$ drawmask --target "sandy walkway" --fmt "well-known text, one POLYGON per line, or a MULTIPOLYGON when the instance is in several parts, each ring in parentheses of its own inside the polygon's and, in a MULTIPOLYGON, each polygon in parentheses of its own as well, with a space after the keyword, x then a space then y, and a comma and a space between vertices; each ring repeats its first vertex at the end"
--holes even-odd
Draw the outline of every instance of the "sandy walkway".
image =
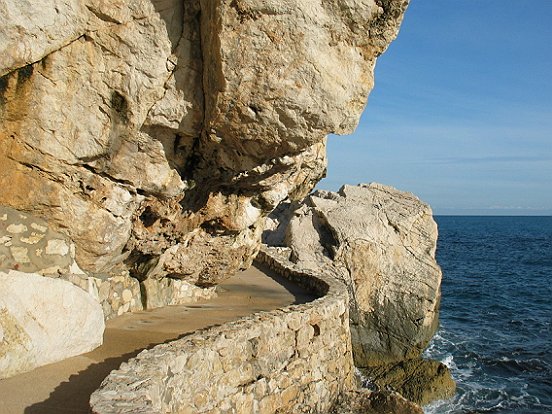
POLYGON ((270 310, 296 303, 303 303, 314 299, 299 288, 272 273, 270 277, 254 267, 220 284, 218 297, 212 300, 190 304, 128 314, 108 322, 104 336, 104 345, 89 353, 39 368, 31 372, 0 381, 0 413, 4 414, 89 413, 88 400, 91 393, 96 389, 109 372, 144 349, 174 339, 198 329, 223 323, 262 310, 270 310))

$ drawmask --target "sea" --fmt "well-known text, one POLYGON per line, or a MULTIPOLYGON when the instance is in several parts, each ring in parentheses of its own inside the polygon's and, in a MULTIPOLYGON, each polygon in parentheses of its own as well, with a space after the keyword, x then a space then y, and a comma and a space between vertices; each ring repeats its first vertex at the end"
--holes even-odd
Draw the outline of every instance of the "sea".
POLYGON ((439 360, 449 366, 458 388, 456 396, 449 400, 436 402, 424 408, 427 414, 466 413, 506 413, 525 414, 552 413, 552 217, 512 217, 436 216, 439 232, 437 259, 443 271, 440 328, 424 355, 439 360))

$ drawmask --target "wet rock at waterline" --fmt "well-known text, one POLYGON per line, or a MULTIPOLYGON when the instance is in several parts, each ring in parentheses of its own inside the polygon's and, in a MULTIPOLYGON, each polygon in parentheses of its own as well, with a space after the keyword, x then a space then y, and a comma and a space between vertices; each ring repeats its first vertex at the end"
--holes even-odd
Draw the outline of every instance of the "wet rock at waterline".
POLYGON ((423 405, 438 399, 444 399, 452 397, 455 393, 456 385, 451 376, 450 370, 443 364, 438 361, 417 358, 399 362, 395 364, 383 365, 362 370, 374 385, 375 384, 380 390, 391 389, 398 392, 410 401, 423 405))
POLYGON ((333 408, 329 414, 423 414, 423 409, 414 403, 406 399, 397 392, 389 391, 383 391, 373 392, 365 389, 361 389, 347 393, 341 397, 341 401, 333 408))

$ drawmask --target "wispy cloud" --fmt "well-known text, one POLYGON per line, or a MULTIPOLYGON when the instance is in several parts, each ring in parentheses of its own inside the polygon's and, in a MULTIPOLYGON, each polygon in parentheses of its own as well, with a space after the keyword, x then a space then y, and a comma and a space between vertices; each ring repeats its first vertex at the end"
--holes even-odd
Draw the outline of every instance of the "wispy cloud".
POLYGON ((378 181, 414 192, 437 208, 449 206, 448 210, 468 214, 549 214, 552 208, 552 83, 549 76, 552 66, 552 43, 548 41, 552 32, 552 1, 535 2, 534 8, 519 9, 500 7, 501 0, 472 1, 482 7, 467 7, 461 2, 412 2, 398 39, 379 61, 376 70, 376 87, 370 96, 367 109, 356 132, 347 138, 331 138, 328 143, 329 176, 321 185, 335 187, 344 182, 378 181), (473 210, 453 210, 468 207, 473 210))
POLYGON ((438 164, 473 164, 496 163, 521 163, 544 162, 552 162, 552 157, 548 156, 543 156, 531 155, 525 156, 501 155, 489 155, 491 156, 467 157, 449 157, 433 159, 429 161, 438 164))

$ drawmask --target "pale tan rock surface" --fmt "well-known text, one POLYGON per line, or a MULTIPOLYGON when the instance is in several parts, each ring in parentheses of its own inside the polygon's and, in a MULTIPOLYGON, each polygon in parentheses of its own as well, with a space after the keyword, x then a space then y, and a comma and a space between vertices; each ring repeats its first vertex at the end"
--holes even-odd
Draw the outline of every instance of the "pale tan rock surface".
POLYGON ((66 281, 44 277, 36 274, 13 271, 0 273, 0 380, 31 369, 90 351, 102 344, 104 327, 104 316, 100 305, 87 293, 66 281))
POLYGON ((377 2, 373 0, 331 1, 312 0, 264 1, 251 0, 221 1, 202 0, 202 34, 205 60, 206 104, 206 131, 213 144, 213 151, 222 151, 218 164, 234 169, 247 170, 274 157, 297 153, 318 142, 329 133, 351 133, 356 126, 373 84, 373 70, 376 59, 396 35, 407 2, 377 2))
MULTIPOLYGON (((407 0, 306 1, 223 0, 52 0, 42 1, 0 0, 0 187, 0 204, 38 215, 75 244, 77 265, 93 276, 107 278, 128 270, 138 279, 170 277, 209 287, 238 269, 249 266, 257 250, 265 216, 284 198, 301 199, 325 173, 325 135, 350 132, 358 121, 373 83, 374 61, 396 35, 407 0)), ((24 257, 24 251, 15 250, 16 257, 24 257)))
POLYGON ((435 260, 437 229, 430 207, 411 194, 378 184, 353 186, 344 185, 337 193, 319 191, 308 197, 302 205, 296 206, 293 215, 288 212, 287 218, 265 236, 275 243, 279 242, 291 248, 292 259, 300 266, 311 269, 331 267, 349 288, 351 299, 351 328, 355 362, 357 366, 372 366, 416 357, 420 355, 437 329, 440 294, 441 271, 435 260))
POLYGON ((36 62, 49 53, 62 47, 79 37, 86 28, 89 15, 84 2, 77 0, 45 0, 41 1, 40 13, 37 13, 37 4, 28 0, 21 0, 17 1, 0 1, 0 76, 25 65, 36 62))

